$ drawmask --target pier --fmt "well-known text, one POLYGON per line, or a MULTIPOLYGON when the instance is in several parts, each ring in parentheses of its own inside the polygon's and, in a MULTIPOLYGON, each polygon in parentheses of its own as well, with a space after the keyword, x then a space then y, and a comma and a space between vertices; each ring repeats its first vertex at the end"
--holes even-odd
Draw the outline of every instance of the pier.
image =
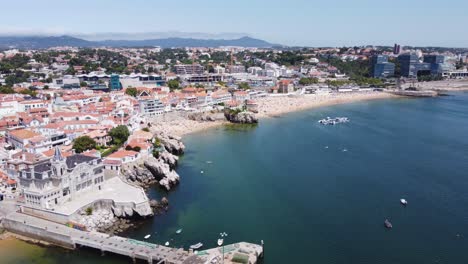
POLYGON ((42 219, 24 214, 15 212, 3 219, 2 224, 7 230, 17 234, 51 243, 68 248, 75 249, 83 246, 96 249, 100 251, 103 257, 107 252, 129 257, 134 263, 138 259, 146 261, 149 263, 180 264, 192 264, 217 263, 225 256, 226 263, 230 263, 229 259, 236 258, 248 259, 249 263, 256 263, 259 257, 263 256, 263 247, 259 245, 243 242, 218 248, 201 251, 196 254, 185 250, 168 247, 137 240, 116 236, 111 236, 103 233, 82 231, 68 227, 64 225, 42 219))

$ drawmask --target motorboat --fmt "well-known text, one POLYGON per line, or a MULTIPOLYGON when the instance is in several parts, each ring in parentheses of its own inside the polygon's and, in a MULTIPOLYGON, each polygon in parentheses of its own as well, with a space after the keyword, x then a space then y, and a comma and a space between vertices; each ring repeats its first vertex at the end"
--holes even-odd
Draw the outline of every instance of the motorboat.
POLYGON ((326 125, 334 125, 342 123, 346 123, 350 121, 349 120, 347 117, 337 117, 333 118, 327 117, 327 118, 319 120, 318 122, 321 124, 326 125))
POLYGON ((178 234, 182 233, 182 229, 178 229, 176 232, 176 234, 178 234))
POLYGON ((391 229, 393 227, 391 223, 387 218, 384 222, 384 226, 389 229, 391 229))
POLYGON ((147 239, 151 237, 151 235, 149 234, 145 236, 144 235, 144 239, 147 239))
POLYGON ((401 204, 406 206, 408 204, 407 200, 403 199, 400 199, 400 202, 401 204))
POLYGON ((217 243, 219 245, 217 246, 222 246, 224 242, 224 239, 218 239, 217 243))
POLYGON ((200 248, 203 247, 203 243, 200 242, 196 244, 190 246, 190 249, 194 249, 195 250, 200 248))
POLYGON ((166 243, 165 241, 165 246, 169 246, 170 244, 168 240, 166 243))

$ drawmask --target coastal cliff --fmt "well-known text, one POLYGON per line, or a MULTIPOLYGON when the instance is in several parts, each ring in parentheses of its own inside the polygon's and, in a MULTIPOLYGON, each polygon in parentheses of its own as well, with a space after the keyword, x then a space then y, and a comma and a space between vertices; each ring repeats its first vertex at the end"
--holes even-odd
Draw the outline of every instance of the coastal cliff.
POLYGON ((169 191, 174 186, 178 184, 180 177, 175 170, 179 159, 178 155, 182 155, 185 151, 185 147, 180 138, 175 136, 171 136, 164 133, 154 132, 155 136, 159 142, 160 146, 157 157, 149 156, 143 158, 135 162, 130 163, 122 168, 122 173, 126 179, 141 186, 147 186, 151 184, 157 183, 162 187, 169 191))

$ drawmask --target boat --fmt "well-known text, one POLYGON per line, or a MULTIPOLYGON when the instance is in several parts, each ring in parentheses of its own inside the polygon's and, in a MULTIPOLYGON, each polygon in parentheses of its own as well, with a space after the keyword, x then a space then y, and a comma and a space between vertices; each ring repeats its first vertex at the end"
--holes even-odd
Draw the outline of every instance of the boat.
POLYGON ((190 246, 190 249, 198 249, 202 247, 203 247, 203 243, 200 242, 196 244, 190 246))
POLYGON ((212 164, 212 161, 206 161, 207 164, 212 164))
POLYGON ((342 123, 346 123, 350 121, 349 120, 347 117, 337 117, 333 118, 327 117, 327 118, 319 120, 318 123, 325 125, 334 125, 342 123))
POLYGON ((393 227, 391 223, 387 218, 384 223, 384 225, 386 228, 391 229, 393 227))
POLYGON ((220 246, 223 245, 224 240, 222 239, 218 239, 217 243, 219 247, 220 246))
POLYGON ((205 173, 203 172, 205 171, 201 170, 201 174, 205 173))
POLYGON ((182 231, 182 229, 178 229, 176 232, 176 234, 180 234, 182 231))
POLYGON ((400 202, 401 204, 406 206, 408 203, 405 199, 400 199, 400 202))
POLYGON ((168 240, 165 244, 165 246, 169 246, 170 244, 168 240))
POLYGON ((149 234, 145 236, 144 235, 144 239, 147 239, 151 237, 151 235, 149 234))

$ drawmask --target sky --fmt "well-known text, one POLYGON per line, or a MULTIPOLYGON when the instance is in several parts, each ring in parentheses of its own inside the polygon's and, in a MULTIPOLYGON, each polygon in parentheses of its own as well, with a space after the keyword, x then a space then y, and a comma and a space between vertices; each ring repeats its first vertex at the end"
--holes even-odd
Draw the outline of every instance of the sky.
POLYGON ((164 32, 169 31, 215 33, 242 33, 274 43, 295 46, 314 46, 386 45, 391 47, 395 42, 402 45, 427 46, 468 47, 468 0, 384 0, 220 0, 59 0, 2 0, 0 4, 0 34, 39 34, 52 35, 118 32, 125 33, 164 32))

